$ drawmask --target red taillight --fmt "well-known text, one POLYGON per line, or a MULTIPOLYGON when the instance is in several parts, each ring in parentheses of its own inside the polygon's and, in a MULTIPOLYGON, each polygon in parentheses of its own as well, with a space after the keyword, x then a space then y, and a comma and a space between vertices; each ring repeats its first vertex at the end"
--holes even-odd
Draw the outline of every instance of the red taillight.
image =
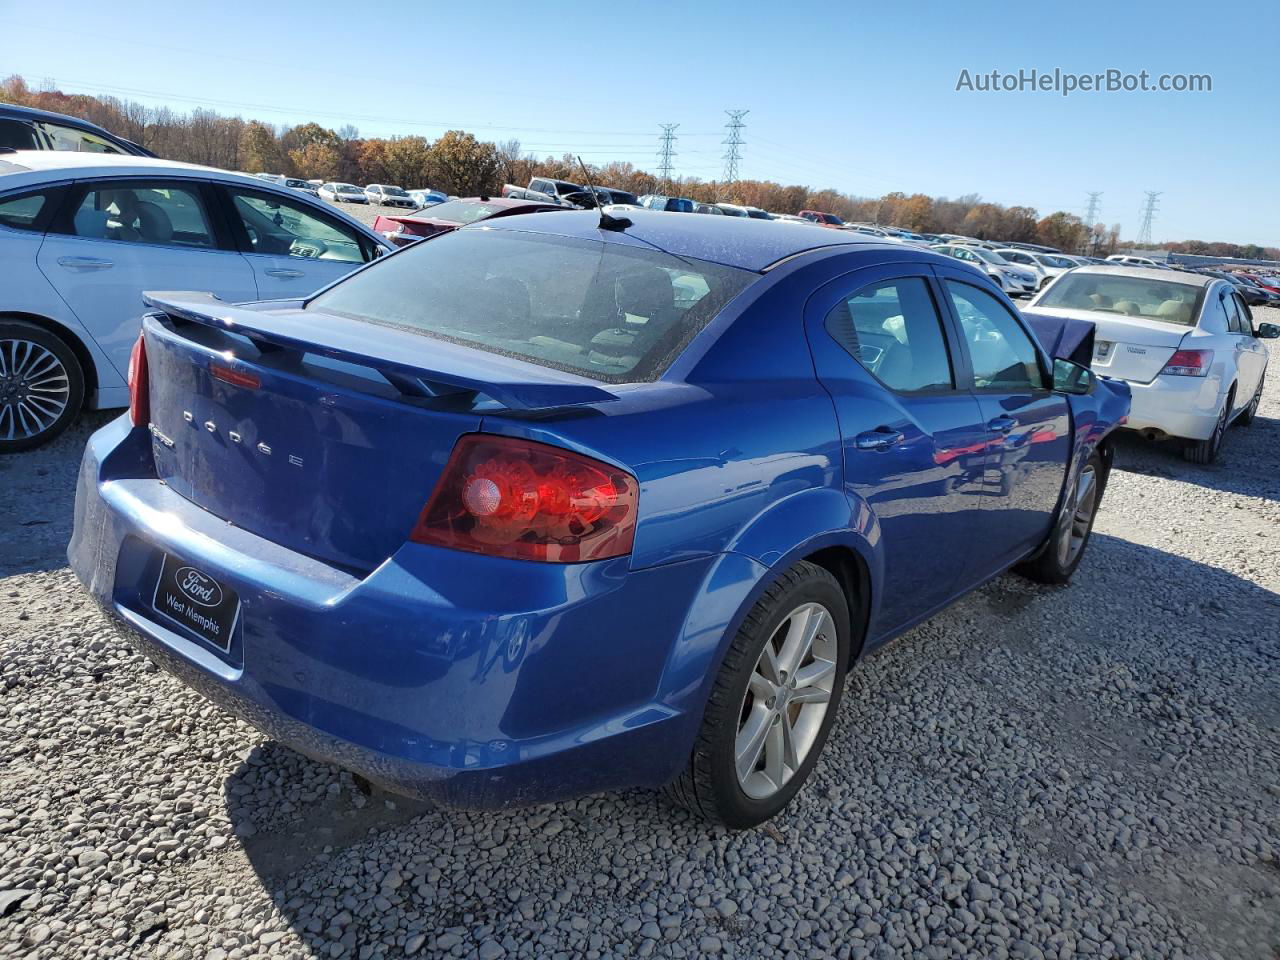
POLYGON ((132 349, 127 372, 127 381, 130 399, 129 406, 129 414, 131 422, 135 427, 148 425, 150 416, 148 371, 144 337, 141 333, 132 349))
POLYGON ((1204 377, 1207 373, 1211 364, 1213 356, 1213 350, 1180 349, 1174 352, 1160 373, 1164 375, 1204 377))
POLYGON ((560 563, 582 562, 625 555, 631 552, 636 522, 638 491, 636 478, 610 465, 560 448, 519 439, 470 433, 459 440, 434 491, 409 537, 412 541, 497 556, 560 563))

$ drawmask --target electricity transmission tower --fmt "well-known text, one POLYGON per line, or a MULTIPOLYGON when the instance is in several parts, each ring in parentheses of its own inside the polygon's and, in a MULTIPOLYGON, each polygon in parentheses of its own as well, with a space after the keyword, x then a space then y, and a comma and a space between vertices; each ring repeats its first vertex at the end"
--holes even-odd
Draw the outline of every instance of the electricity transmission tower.
POLYGON ((1091 230, 1098 219, 1100 204, 1099 199, 1103 192, 1086 192, 1089 199, 1087 211, 1085 217, 1085 226, 1091 230))
POLYGON ((673 171, 673 161, 676 154, 674 147, 676 139, 674 132, 678 127, 678 122, 668 124, 660 124, 661 129, 658 174, 665 190, 670 187, 673 171))
POLYGON ((1139 249, 1148 247, 1153 243, 1152 230, 1154 218, 1158 205, 1158 198, 1162 192, 1158 191, 1145 191, 1146 200, 1143 206, 1141 224, 1136 242, 1139 249))
POLYGON ((725 112, 730 119, 726 125, 727 137, 721 142, 728 147, 723 157, 725 163, 723 179, 727 188, 731 189, 738 179, 738 164, 742 158, 740 149, 744 144, 741 133, 745 126, 742 119, 749 111, 745 110, 726 110, 725 112))

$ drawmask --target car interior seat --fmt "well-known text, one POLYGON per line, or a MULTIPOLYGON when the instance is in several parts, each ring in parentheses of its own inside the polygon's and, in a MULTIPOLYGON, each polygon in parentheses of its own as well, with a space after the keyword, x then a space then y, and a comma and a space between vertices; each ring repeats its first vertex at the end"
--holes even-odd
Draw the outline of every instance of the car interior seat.
POLYGON ((1140 316, 1141 312, 1140 306, 1136 302, 1129 300, 1121 300, 1114 303, 1114 309, 1127 315, 1140 316))
POLYGON ((163 208, 152 202, 144 201, 135 203, 135 214, 137 218, 137 227, 140 238, 143 242, 154 243, 169 243, 173 241, 174 229, 170 218, 163 208))
POLYGON ((491 276, 484 279, 483 283, 476 287, 477 294, 483 298, 487 309, 505 325, 509 323, 519 329, 526 326, 531 316, 531 297, 528 287, 521 280, 508 276, 491 276))
POLYGON ((1189 325, 1191 318, 1191 309, 1190 305, 1180 300, 1168 299, 1163 301, 1157 310, 1156 317, 1183 325, 1189 325))
POLYGON ((676 316, 675 292, 670 275, 660 268, 646 266, 617 276, 613 282, 613 305, 607 305, 603 314, 609 318, 610 326, 598 330, 590 339, 591 358, 596 362, 631 366, 669 331, 676 316))

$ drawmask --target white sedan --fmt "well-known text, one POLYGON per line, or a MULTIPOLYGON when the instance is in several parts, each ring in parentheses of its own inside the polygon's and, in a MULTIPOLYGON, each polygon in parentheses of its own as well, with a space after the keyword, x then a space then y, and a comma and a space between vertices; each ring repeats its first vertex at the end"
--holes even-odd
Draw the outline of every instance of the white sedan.
POLYGON ((1178 438, 1185 441, 1184 454, 1192 462, 1211 463, 1217 458, 1227 427, 1236 422, 1247 424, 1253 420, 1260 401, 1269 353, 1260 340, 1280 337, 1279 325, 1265 323, 1255 326, 1248 307, 1229 282, 1213 277, 1148 268, 1119 265, 1083 267, 1070 271, 1040 293, 1027 307, 1026 312, 1089 321, 1096 325, 1092 371, 1101 376, 1125 380, 1131 387, 1132 405, 1126 427, 1153 439, 1178 438))
POLYGON ((1063 255, 1013 248, 999 248, 995 252, 1011 263, 1031 268, 1039 272, 1039 285, 1040 290, 1054 279, 1079 265, 1076 261, 1063 255))
POLYGON ((209 290, 229 302, 305 297, 392 248, 370 229, 307 194, 253 177, 203 167, 136 156, 49 151, 0 153, 0 263, 4 264, 0 295, 0 454, 38 446, 60 433, 81 410, 127 406, 126 372, 144 309, 143 290, 209 290))
POLYGON ((350 183, 330 182, 322 185, 318 190, 318 196, 322 199, 334 203, 349 202, 347 203, 365 204, 369 202, 363 189, 350 183))
POLYGON ((992 250, 966 243, 962 244, 935 244, 929 248, 969 263, 984 273, 1011 298, 1021 296, 1032 296, 1039 287, 1039 274, 1029 268, 1011 264, 992 250))

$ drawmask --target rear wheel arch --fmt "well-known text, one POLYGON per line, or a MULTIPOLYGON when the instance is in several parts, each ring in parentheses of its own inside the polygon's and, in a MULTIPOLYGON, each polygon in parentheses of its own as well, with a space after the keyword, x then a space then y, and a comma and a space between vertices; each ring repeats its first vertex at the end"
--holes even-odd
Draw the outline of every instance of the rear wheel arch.
POLYGON ((7 321, 25 322, 41 328, 62 340, 74 354, 80 365, 85 386, 84 401, 86 405, 99 386, 97 369, 91 352, 78 334, 60 322, 40 315, 16 311, 1 311, 0 322, 7 321))
POLYGON ((736 635, 762 596, 794 567, 806 559, 831 573, 840 583, 850 612, 852 661, 857 659, 863 648, 872 609, 872 599, 879 568, 877 555, 858 533, 847 529, 818 532, 768 564, 737 549, 721 554, 709 568, 686 617, 682 631, 672 645, 658 685, 657 698, 689 711, 694 725, 687 731, 691 740, 705 709, 705 700, 736 635), (717 611, 709 621, 699 614, 709 610, 717 611))
POLYGON ((806 555, 803 559, 825 569, 833 575, 839 583, 844 594, 848 608, 852 630, 850 654, 850 665, 858 660, 864 647, 870 618, 872 582, 869 568, 864 558, 850 546, 832 545, 806 555))

